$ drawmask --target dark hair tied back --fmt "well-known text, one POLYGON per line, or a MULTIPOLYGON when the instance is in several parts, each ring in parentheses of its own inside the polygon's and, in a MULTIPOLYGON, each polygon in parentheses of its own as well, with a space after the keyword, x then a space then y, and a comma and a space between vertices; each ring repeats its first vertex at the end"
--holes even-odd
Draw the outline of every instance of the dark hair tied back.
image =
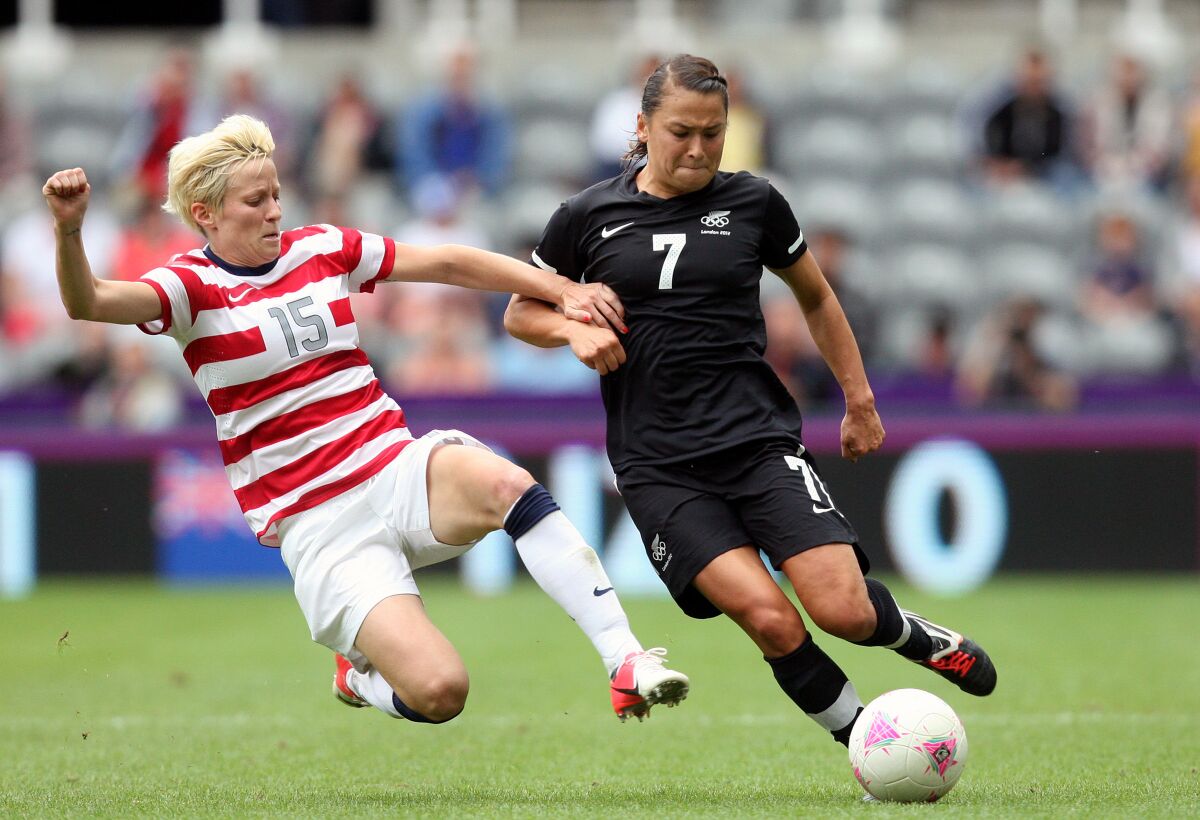
MULTIPOLYGON (((687 54, 679 54, 658 66, 651 74, 645 83, 641 104, 641 112, 647 119, 660 108, 669 83, 675 87, 704 94, 721 93, 726 112, 728 108, 728 94, 727 81, 711 60, 687 54)), ((631 148, 622 159, 628 168, 647 156, 647 144, 643 141, 631 141, 631 148)))

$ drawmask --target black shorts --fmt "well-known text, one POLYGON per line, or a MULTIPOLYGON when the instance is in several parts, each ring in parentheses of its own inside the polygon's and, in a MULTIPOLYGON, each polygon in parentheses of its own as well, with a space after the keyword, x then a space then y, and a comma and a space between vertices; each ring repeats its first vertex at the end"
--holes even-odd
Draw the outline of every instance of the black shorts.
POLYGON ((859 547, 857 533, 833 501, 809 452, 796 441, 771 440, 753 442, 686 462, 630 467, 618 476, 617 485, 629 513, 639 531, 651 563, 681 609, 692 618, 709 618, 721 614, 692 584, 694 578, 711 560, 732 549, 751 544, 763 552, 777 571, 786 559, 810 548, 831 543, 852 544, 864 575, 870 564, 859 547))

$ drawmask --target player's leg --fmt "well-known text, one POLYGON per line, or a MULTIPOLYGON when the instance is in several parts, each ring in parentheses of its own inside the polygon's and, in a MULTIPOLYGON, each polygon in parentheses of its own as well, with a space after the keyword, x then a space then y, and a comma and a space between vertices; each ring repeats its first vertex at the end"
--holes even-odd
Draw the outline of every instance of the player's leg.
POLYGON ((744 485, 745 497, 738 509, 755 539, 791 581, 806 612, 824 631, 862 645, 884 646, 941 674, 970 694, 988 695, 995 686, 995 670, 985 652, 974 642, 953 631, 901 610, 884 584, 876 579, 863 577, 870 566, 856 545, 858 537, 848 520, 839 511, 810 454, 802 446, 787 454, 786 447, 773 443, 764 447, 753 472, 747 472, 744 485))
POLYGON ((738 624, 761 650, 779 685, 798 707, 842 744, 847 744, 854 722, 863 706, 853 686, 838 665, 818 647, 805 627, 802 617, 766 569, 756 549, 748 546, 728 551, 716 557, 695 576, 692 585, 715 606, 738 624))
POLYGON ((461 712, 467 691, 467 676, 457 652, 426 618, 407 556, 396 538, 396 529, 379 514, 395 496, 403 465, 394 463, 372 479, 324 503, 280 522, 281 554, 295 581, 296 597, 314 640, 334 650, 338 660, 334 681, 336 697, 351 706, 373 705, 390 715, 420 722, 443 722, 461 712))
POLYGON ((862 582, 876 614, 876 626, 870 637, 855 642, 870 646, 884 646, 892 649, 902 656, 930 669, 953 683, 968 694, 985 697, 995 691, 997 673, 988 653, 976 642, 960 633, 899 607, 894 597, 885 585, 875 578, 865 577, 862 582))
POLYGON ((429 619, 419 595, 393 595, 379 602, 366 616, 355 640, 355 647, 368 661, 370 668, 364 673, 352 669, 344 674, 350 691, 388 714, 416 722, 443 723, 455 717, 463 710, 469 687, 467 670, 455 648, 429 619))
POLYGON ((446 544, 467 544, 500 527, 509 533, 528 572, 545 592, 559 604, 592 641, 617 689, 629 690, 634 694, 614 692, 614 705, 620 715, 633 714, 644 716, 652 704, 674 705, 686 697, 689 683, 686 675, 664 667, 662 650, 646 652, 631 631, 628 619, 597 555, 558 507, 548 491, 525 470, 481 447, 448 444, 437 448, 430 454, 427 479, 430 528, 437 541, 446 544), (616 704, 620 694, 636 703, 616 704))
POLYGON ((831 543, 806 549, 782 561, 781 568, 795 590, 804 609, 816 625, 829 634, 852 642, 863 643, 876 636, 877 628, 880 624, 892 625, 888 618, 879 617, 869 598, 858 559, 851 544, 831 543))
POLYGON ((985 651, 970 639, 900 608, 886 586, 875 578, 864 578, 853 547, 848 544, 827 544, 803 551, 785 560, 781 566, 807 613, 822 630, 849 641, 867 646, 884 646, 911 660, 934 670, 970 694, 987 695, 995 688, 995 669, 985 651))

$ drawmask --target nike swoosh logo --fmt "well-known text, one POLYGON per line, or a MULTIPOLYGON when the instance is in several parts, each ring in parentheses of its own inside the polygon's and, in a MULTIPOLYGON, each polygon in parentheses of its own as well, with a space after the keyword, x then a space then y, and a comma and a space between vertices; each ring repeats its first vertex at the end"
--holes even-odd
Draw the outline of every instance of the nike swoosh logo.
POLYGON ((602 238, 606 239, 635 223, 632 221, 611 229, 604 227, 601 232, 602 238))
POLYGON ((593 594, 594 596, 599 597, 614 590, 611 586, 602 590, 598 587, 594 587, 593 594))
POLYGON ((248 288, 235 296, 230 294, 227 298, 228 302, 235 303, 240 301, 255 289, 252 288, 248 288))
POLYGON ((815 503, 812 507, 813 513, 819 514, 836 511, 836 508, 832 506, 828 507, 819 507, 815 503))

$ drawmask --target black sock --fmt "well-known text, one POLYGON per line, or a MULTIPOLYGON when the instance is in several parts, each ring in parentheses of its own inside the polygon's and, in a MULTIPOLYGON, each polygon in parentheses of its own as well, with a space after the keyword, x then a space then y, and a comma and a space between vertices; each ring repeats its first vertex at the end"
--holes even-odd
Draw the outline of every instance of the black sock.
POLYGON ((778 658, 764 658, 771 667, 779 686, 808 716, 832 734, 835 740, 846 746, 855 720, 862 709, 862 703, 852 685, 838 665, 818 647, 809 635, 794 652, 778 658))
POLYGON ((854 643, 869 646, 885 646, 892 649, 904 657, 914 660, 922 660, 929 657, 933 650, 931 640, 926 632, 918 625, 905 618, 894 598, 884 584, 873 578, 864 578, 868 594, 877 616, 877 623, 875 631, 868 639, 854 643))

